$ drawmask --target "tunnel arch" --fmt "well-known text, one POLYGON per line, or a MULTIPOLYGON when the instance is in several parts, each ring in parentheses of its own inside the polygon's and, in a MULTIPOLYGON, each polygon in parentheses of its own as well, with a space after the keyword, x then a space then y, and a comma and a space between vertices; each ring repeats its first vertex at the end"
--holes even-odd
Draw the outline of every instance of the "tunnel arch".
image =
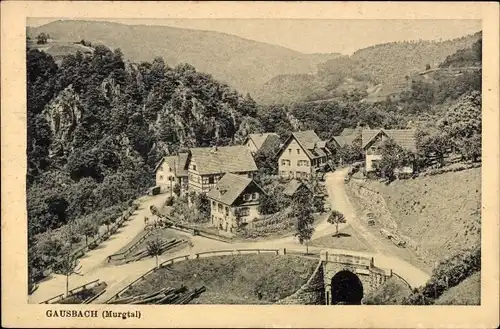
POLYGON ((363 289, 363 285, 361 281, 357 275, 350 271, 346 270, 342 270, 337 273, 332 277, 331 284, 331 304, 334 305, 340 304, 351 305, 360 305, 364 294, 363 289))

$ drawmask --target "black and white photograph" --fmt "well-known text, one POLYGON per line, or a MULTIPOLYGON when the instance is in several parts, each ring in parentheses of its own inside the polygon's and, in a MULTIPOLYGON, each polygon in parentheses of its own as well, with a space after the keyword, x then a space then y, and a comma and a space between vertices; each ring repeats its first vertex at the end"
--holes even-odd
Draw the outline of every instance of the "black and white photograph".
POLYGON ((43 319, 69 317, 140 318, 145 305, 163 306, 168 314, 169 305, 183 305, 194 310, 202 305, 361 307, 387 305, 426 308, 441 306, 483 306, 482 248, 484 225, 484 168, 483 71, 485 58, 482 19, 429 19, 145 18, 139 14, 135 17, 30 16, 25 18, 25 70, 26 120, 25 172, 18 181, 25 185, 26 256, 19 261, 26 263, 27 288, 16 291, 30 304, 45 308, 43 319), (69 306, 84 305, 87 313, 71 313, 69 306), (129 312, 113 311, 126 305, 129 312))
POLYGON ((323 21, 153 20, 92 21, 59 19, 49 22, 27 19, 27 52, 28 142, 27 203, 29 227, 29 298, 32 303, 190 304, 421 305, 480 305, 481 161, 481 84, 482 38, 480 21, 340 20, 323 21), (315 43, 336 30, 348 31, 340 39, 315 43), (275 29, 273 36, 261 37, 260 31, 275 29), (312 45, 306 37, 317 33, 312 45))

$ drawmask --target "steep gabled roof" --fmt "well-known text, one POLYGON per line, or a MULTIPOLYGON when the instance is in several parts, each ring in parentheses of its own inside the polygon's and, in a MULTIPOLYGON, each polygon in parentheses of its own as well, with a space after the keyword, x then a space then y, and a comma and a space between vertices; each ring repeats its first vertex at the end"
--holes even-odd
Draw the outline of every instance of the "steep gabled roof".
POLYGON ((345 136, 354 134, 355 130, 354 128, 344 128, 341 133, 340 136, 345 136))
POLYGON ((353 141, 357 138, 357 135, 353 134, 354 135, 335 136, 332 138, 340 147, 348 145, 352 145, 353 141))
POLYGON ((303 131, 293 132, 281 148, 277 155, 280 156, 284 150, 284 146, 289 144, 290 141, 293 137, 303 149, 307 156, 312 159, 325 156, 330 153, 326 146, 327 141, 322 141, 313 130, 303 131))
POLYGON ((188 158, 188 153, 179 153, 178 155, 168 156, 161 159, 155 167, 155 172, 157 171, 160 166, 164 163, 166 163, 174 172, 177 177, 180 177, 187 176, 187 170, 186 166, 188 158))
POLYGON ((261 151, 268 151, 276 150, 280 145, 280 139, 278 135, 273 133, 274 134, 269 134, 265 141, 259 149, 261 151))
POLYGON ((258 150, 261 149, 264 144, 268 139, 271 136, 279 139, 279 136, 275 133, 256 133, 254 134, 249 134, 246 139, 245 138, 244 144, 250 139, 252 140, 258 150))
POLYGON ((201 175, 208 174, 248 172, 257 171, 258 169, 250 152, 246 147, 239 145, 241 146, 226 146, 214 148, 210 147, 202 148, 192 148, 191 151, 192 158, 196 161, 197 166, 197 170, 201 175))
POLYGON ((310 189, 309 186, 308 186, 302 182, 295 179, 292 179, 286 184, 283 190, 283 194, 284 194, 291 197, 292 196, 296 193, 298 189, 302 186, 306 187, 306 188, 310 189))
POLYGON ((392 139, 399 145, 405 149, 415 152, 416 148, 415 129, 380 129, 376 130, 362 130, 362 145, 363 149, 372 141, 374 137, 382 133, 383 134, 392 139))
POLYGON ((218 182, 215 188, 213 188, 208 192, 207 197, 211 199, 227 205, 231 206, 236 200, 245 190, 249 185, 254 184, 258 187, 258 185, 254 183, 252 179, 245 176, 228 173, 226 173, 218 182))

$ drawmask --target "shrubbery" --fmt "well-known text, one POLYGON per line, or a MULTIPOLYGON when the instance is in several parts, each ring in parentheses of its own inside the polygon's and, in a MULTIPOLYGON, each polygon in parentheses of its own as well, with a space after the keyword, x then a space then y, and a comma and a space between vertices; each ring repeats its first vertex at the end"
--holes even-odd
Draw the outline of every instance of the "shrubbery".
POLYGON ((434 270, 429 281, 427 282, 425 286, 415 290, 412 295, 411 295, 403 301, 404 304, 413 305, 431 304, 448 289, 457 285, 471 275, 481 270, 481 250, 479 246, 472 249, 461 252, 441 262, 434 270))

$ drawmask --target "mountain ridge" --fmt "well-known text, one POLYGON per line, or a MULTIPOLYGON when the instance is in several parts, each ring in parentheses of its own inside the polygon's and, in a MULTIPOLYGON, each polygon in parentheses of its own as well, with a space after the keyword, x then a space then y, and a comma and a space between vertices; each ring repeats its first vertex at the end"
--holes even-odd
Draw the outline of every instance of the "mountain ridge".
POLYGON ((155 57, 163 57, 168 65, 173 66, 182 63, 188 63, 194 65, 200 71, 208 73, 220 80, 243 92, 252 92, 260 87, 264 82, 281 73, 312 73, 316 71, 318 63, 340 56, 340 54, 307 54, 281 46, 253 40, 230 34, 220 32, 153 25, 129 25, 120 23, 104 21, 72 20, 60 20, 36 27, 27 27, 27 35, 33 38, 41 32, 48 33, 55 39, 75 42, 84 39, 93 43, 100 43, 112 48, 120 48, 129 59, 136 62, 151 61, 155 57))

